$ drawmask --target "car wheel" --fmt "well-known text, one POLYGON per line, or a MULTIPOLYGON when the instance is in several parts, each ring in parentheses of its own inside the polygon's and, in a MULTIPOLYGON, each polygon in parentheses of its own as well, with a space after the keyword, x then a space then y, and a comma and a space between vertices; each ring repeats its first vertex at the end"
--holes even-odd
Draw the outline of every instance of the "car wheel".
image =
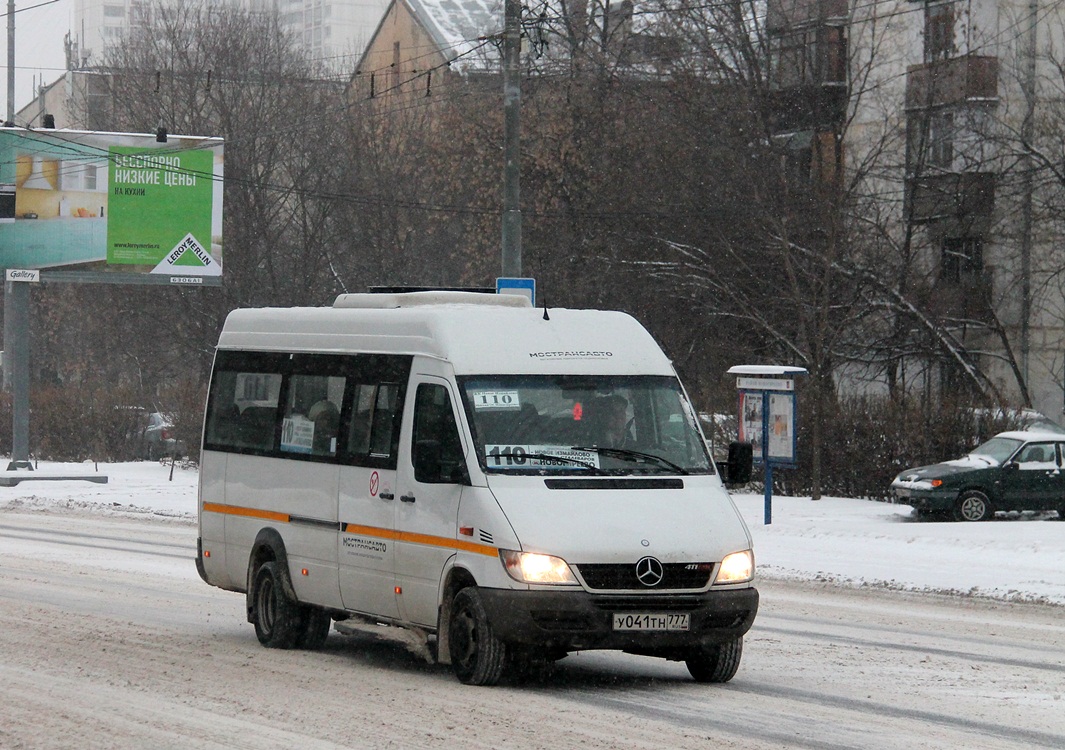
POLYGON ((956 502, 954 512, 955 519, 959 521, 982 521, 990 519, 994 514, 994 510, 987 495, 983 492, 978 490, 971 490, 961 493, 956 502))
POLYGON ((295 646, 304 629, 305 623, 298 603, 289 598, 286 592, 285 582, 282 576, 286 574, 277 562, 266 562, 258 570, 255 577, 253 613, 256 635, 261 644, 270 648, 288 649, 295 646))
POLYGON ((741 636, 734 639, 720 643, 705 645, 696 650, 686 661, 686 665, 693 678, 700 683, 725 683, 732 679, 738 670, 741 661, 743 640, 741 636))
POLYGON ((301 629, 295 643, 296 648, 311 650, 318 650, 325 644, 332 624, 332 619, 326 611, 316 607, 304 605, 301 609, 301 629))
POLYGON ((506 646, 495 634, 487 615, 480 592, 474 587, 467 587, 457 593, 452 604, 449 625, 449 651, 454 671, 460 682, 470 685, 494 685, 501 679, 506 661, 506 646))

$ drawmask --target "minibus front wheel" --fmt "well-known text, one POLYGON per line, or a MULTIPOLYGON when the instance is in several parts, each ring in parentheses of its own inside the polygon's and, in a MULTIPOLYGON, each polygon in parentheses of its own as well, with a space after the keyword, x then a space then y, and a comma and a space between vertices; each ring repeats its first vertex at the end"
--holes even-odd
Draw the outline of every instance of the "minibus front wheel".
POLYGON ((742 636, 724 642, 705 645, 695 651, 686 661, 686 665, 690 673, 697 683, 725 683, 732 679, 737 672, 741 661, 743 640, 742 636))
POLYGON ((506 662, 506 646, 495 633, 489 621, 480 591, 473 585, 457 592, 452 603, 448 634, 449 652, 454 671, 458 679, 464 684, 485 686, 497 684, 502 676, 506 662))

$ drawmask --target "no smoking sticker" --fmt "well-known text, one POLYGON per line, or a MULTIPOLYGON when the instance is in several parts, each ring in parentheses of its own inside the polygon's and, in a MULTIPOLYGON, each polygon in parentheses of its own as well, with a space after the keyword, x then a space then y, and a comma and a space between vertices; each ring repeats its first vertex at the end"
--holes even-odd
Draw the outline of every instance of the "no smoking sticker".
POLYGON ((380 484, 380 478, 377 471, 373 471, 370 477, 369 488, 371 497, 376 497, 378 493, 380 484))

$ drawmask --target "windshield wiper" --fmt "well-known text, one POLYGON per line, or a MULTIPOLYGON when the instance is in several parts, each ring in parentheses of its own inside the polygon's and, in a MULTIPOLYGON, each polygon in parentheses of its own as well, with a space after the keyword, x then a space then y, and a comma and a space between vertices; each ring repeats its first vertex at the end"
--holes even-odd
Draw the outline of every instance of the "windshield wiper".
POLYGON ((533 459, 550 461, 554 466, 550 467, 536 466, 526 466, 518 463, 505 467, 488 467, 495 469, 507 468, 528 469, 548 469, 552 470, 556 467, 564 469, 571 465, 588 469, 598 474, 607 474, 601 469, 592 463, 578 459, 543 453, 520 453, 509 452, 505 453, 491 453, 489 458, 533 459))
POLYGON ((637 463, 651 462, 670 469, 677 473, 685 475, 690 473, 678 465, 661 456, 628 449, 592 446, 573 446, 570 450, 594 451, 600 454, 625 459, 630 459, 637 463))

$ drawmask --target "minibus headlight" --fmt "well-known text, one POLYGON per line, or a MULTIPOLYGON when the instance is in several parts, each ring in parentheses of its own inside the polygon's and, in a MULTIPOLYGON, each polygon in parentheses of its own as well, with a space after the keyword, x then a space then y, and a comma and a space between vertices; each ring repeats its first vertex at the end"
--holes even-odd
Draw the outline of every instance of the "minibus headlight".
POLYGON ((751 549, 727 554, 722 560, 714 584, 729 584, 746 582, 752 580, 754 573, 754 561, 751 549))
POLYGON ((524 583, 545 584, 578 584, 567 563, 559 557, 535 553, 528 553, 506 550, 500 550, 500 557, 509 575, 516 580, 524 583))

